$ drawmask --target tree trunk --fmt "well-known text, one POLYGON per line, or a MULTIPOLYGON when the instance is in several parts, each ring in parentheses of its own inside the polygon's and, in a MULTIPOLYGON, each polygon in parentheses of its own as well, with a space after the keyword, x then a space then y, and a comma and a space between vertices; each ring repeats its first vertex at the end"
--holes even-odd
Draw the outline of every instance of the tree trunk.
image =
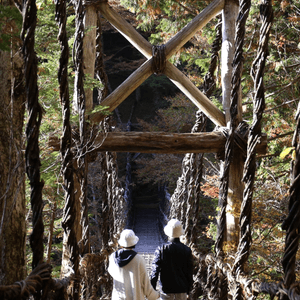
POLYGON ((0 104, 1 108, 0 113, 0 122, 1 126, 0 135, 0 167, 1 171, 0 180, 0 280, 1 285, 11 284, 22 279, 26 276, 25 261, 25 241, 26 237, 25 214, 25 183, 24 158, 22 153, 23 145, 22 133, 25 107, 25 96, 23 81, 23 61, 19 54, 12 50, 11 52, 7 51, 0 51, 0 104))

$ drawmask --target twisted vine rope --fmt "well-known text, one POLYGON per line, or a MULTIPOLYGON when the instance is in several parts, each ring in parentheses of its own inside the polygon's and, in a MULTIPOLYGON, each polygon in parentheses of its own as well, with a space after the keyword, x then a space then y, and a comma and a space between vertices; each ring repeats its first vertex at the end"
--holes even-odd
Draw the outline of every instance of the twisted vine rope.
POLYGON ((83 80, 84 76, 83 65, 83 48, 84 26, 84 17, 85 13, 82 0, 78 1, 74 1, 74 5, 76 16, 76 29, 73 50, 73 59, 75 71, 77 76, 75 78, 74 88, 76 97, 79 117, 79 127, 80 143, 77 151, 77 158, 78 174, 81 191, 80 195, 81 211, 81 217, 82 237, 80 243, 80 251, 81 255, 90 252, 89 245, 88 213, 87 194, 87 145, 86 138, 87 130, 86 132, 85 103, 85 96, 83 80))
POLYGON ((216 82, 214 74, 217 68, 218 64, 219 60, 220 62, 219 55, 219 51, 221 50, 222 32, 222 21, 220 15, 218 18, 218 23, 215 28, 216 33, 216 37, 212 44, 212 51, 210 65, 208 71, 205 76, 204 79, 204 85, 203 83, 204 89, 203 87, 206 97, 210 97, 216 85, 215 80, 216 82))
MULTIPOLYGON (((282 229, 286 231, 285 245, 285 249, 283 258, 282 263, 284 271, 284 281, 283 283, 285 288, 295 291, 294 296, 300 295, 299 288, 299 284, 294 286, 295 280, 296 279, 295 268, 296 255, 299 247, 299 242, 300 238, 299 234, 300 228, 300 163, 300 145, 299 141, 300 137, 300 103, 298 103, 297 111, 295 116, 296 122, 296 127, 294 133, 292 144, 295 149, 295 159, 292 163, 292 181, 290 189, 289 209, 289 213, 287 217, 284 221, 282 225, 282 229)), ((289 299, 293 299, 286 295, 281 298, 282 300, 289 299)))
POLYGON ((67 16, 66 11, 66 1, 62 0, 56 0, 55 17, 59 27, 58 40, 60 44, 61 52, 58 74, 60 97, 62 107, 63 123, 63 133, 61 139, 61 153, 62 161, 61 170, 64 184, 63 187, 65 191, 65 202, 62 226, 66 235, 66 242, 68 254, 68 257, 70 257, 71 267, 74 273, 75 282, 73 284, 74 286, 72 298, 78 299, 79 282, 79 249, 76 234, 75 222, 76 212, 74 188, 74 171, 73 164, 72 141, 72 137, 70 121, 70 101, 69 96, 68 73, 69 50, 66 29, 67 16))
MULTIPOLYGON (((238 106, 240 95, 241 80, 243 67, 243 49, 245 33, 245 27, 246 21, 248 17, 251 4, 251 0, 241 0, 240 3, 239 13, 237 19, 236 25, 235 46, 235 52, 233 60, 233 71, 231 84, 232 84, 231 94, 230 117, 230 130, 228 138, 226 143, 225 158, 226 169, 229 169, 230 162, 232 158, 232 156, 234 145, 234 134, 239 122, 238 117, 238 106)), ((229 288, 231 292, 233 299, 242 299, 242 288, 240 284, 236 279, 239 269, 237 266, 241 265, 241 260, 237 259, 234 265, 235 269, 233 271, 233 278, 229 278, 229 288)), ((226 183, 227 188, 226 195, 228 192, 228 183, 226 183)))
POLYGON ((270 30, 273 18, 273 13, 271 1, 267 0, 261 5, 261 14, 262 24, 260 32, 260 41, 258 49, 257 56, 252 65, 251 74, 254 84, 255 95, 253 101, 253 122, 249 129, 247 151, 247 157, 244 166, 244 171, 243 180, 245 183, 240 219, 240 239, 233 268, 235 272, 239 273, 244 272, 244 265, 248 260, 251 243, 251 223, 252 201, 256 167, 256 147, 261 138, 261 121, 265 106, 263 77, 268 51, 268 43, 270 30))
POLYGON ((42 193, 44 182, 40 180, 40 169, 39 144, 38 140, 39 136, 39 132, 42 116, 42 108, 39 103, 38 98, 37 73, 37 58, 34 50, 36 22, 37 18, 36 16, 37 10, 35 0, 28 0, 23 2, 23 23, 21 35, 23 43, 22 52, 24 56, 25 66, 25 85, 27 101, 28 119, 26 130, 26 136, 27 144, 25 154, 26 166, 26 170, 29 180, 31 189, 31 193, 30 197, 33 216, 32 219, 32 233, 30 236, 30 244, 33 252, 32 265, 33 270, 40 263, 43 261, 43 253, 44 249, 43 244, 43 237, 44 229, 42 213, 43 208, 42 193))
MULTIPOLYGON (((190 295, 192 299, 196 299, 202 294, 204 290, 208 291, 209 299, 217 299, 221 293, 219 286, 225 290, 227 285, 224 285, 224 276, 217 271, 213 272, 213 266, 201 268, 201 262, 203 258, 200 258, 197 245, 198 241, 198 231, 200 211, 200 203, 201 187, 200 183, 202 179, 203 161, 203 154, 186 154, 182 163, 182 174, 178 179, 176 188, 170 200, 171 205, 170 210, 169 217, 172 218, 176 217, 185 223, 185 236, 194 253, 195 259, 199 261, 199 264, 196 264, 194 285, 190 295), (211 270, 210 276, 207 277, 207 270, 211 270), (204 283, 206 276, 207 281, 205 285, 204 283)), ((216 28, 217 34, 212 46, 211 63, 208 72, 205 76, 204 83, 204 93, 209 97, 212 93, 215 86, 215 78, 214 74, 218 65, 222 36, 220 18, 216 28)), ((201 132, 205 131, 207 121, 207 117, 199 110, 196 114, 196 122, 191 132, 201 132)))
POLYGON ((0 298, 2 299, 19 300, 28 299, 30 295, 35 294, 41 290, 45 282, 51 279, 51 269, 52 269, 50 265, 45 263, 41 263, 36 267, 35 267, 28 277, 24 280, 13 283, 15 284, 4 286, 0 286, 0 298))

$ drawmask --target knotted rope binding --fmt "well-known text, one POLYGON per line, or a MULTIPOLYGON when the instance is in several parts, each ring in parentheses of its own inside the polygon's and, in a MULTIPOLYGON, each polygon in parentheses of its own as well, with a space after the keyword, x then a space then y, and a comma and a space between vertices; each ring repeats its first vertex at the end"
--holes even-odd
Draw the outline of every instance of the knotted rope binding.
POLYGON ((157 75, 163 74, 164 70, 166 66, 166 60, 165 49, 165 45, 160 45, 162 46, 152 46, 152 71, 157 75))

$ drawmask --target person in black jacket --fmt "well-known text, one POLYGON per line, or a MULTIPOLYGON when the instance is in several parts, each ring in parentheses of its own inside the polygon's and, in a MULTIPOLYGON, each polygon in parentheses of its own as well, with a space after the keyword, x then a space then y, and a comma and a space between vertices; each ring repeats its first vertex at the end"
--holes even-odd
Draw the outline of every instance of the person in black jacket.
POLYGON ((184 232, 181 222, 176 219, 171 219, 165 227, 164 230, 165 234, 169 237, 169 242, 158 247, 155 251, 150 278, 151 283, 154 289, 156 289, 157 281, 160 274, 160 282, 162 291, 161 295, 161 299, 180 300, 188 299, 186 298, 192 287, 193 281, 193 262, 191 249, 187 246, 180 242, 180 237, 184 232))

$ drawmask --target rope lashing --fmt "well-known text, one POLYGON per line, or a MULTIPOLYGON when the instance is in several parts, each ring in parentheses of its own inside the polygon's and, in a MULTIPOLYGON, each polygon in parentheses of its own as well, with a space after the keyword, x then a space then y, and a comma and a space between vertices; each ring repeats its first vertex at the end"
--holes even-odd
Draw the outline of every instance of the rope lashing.
POLYGON ((163 74, 164 70, 166 66, 166 60, 165 49, 165 45, 162 45, 158 46, 152 46, 152 71, 157 75, 163 74))

